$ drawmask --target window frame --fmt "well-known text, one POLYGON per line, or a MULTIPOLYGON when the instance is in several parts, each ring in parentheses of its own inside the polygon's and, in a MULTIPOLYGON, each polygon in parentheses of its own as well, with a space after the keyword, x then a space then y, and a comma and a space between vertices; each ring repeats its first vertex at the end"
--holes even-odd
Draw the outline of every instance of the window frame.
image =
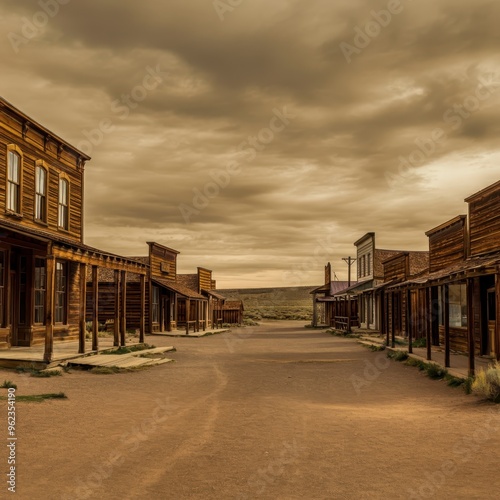
POLYGON ((23 199, 23 174, 24 156, 22 150, 17 146, 13 144, 9 144, 7 147, 7 159, 6 182, 5 209, 7 214, 22 217, 23 199), (17 183, 13 182, 10 178, 11 155, 17 156, 19 160, 18 167, 18 179, 17 183), (11 208, 11 185, 18 186, 16 187, 17 197, 17 205, 15 209, 11 208))
POLYGON ((64 174, 60 174, 58 182, 58 212, 57 219, 58 229, 69 232, 70 230, 70 188, 71 184, 68 176, 64 174), (66 185, 66 197, 65 204, 61 202, 61 193, 62 191, 61 186, 65 183, 66 185), (61 214, 64 213, 66 218, 65 220, 66 224, 61 224, 62 220, 61 214))
POLYGON ((34 211, 33 213, 34 221, 40 224, 47 225, 48 221, 48 200, 49 178, 49 170, 45 162, 41 160, 37 160, 35 163, 35 177, 34 194, 35 192, 34 201, 34 211), (45 176, 44 189, 44 193, 39 192, 38 175, 38 171, 43 171, 45 176), (38 215, 38 207, 41 206, 42 213, 38 215), (39 205, 38 199, 41 198, 43 204, 39 205), (39 215, 43 215, 40 218, 39 215))

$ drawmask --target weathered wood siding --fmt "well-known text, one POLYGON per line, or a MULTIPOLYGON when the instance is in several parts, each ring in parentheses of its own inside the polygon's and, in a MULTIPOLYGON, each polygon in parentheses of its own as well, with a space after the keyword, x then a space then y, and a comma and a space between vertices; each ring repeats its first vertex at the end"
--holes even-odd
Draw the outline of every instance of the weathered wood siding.
POLYGON ((43 135, 29 128, 23 138, 22 124, 18 122, 9 116, 2 115, 0 123, 0 218, 12 220, 30 228, 47 230, 78 241, 82 241, 83 168, 79 168, 77 157, 52 140, 45 142, 43 135), (6 200, 7 152, 10 145, 18 146, 22 153, 22 171, 21 184, 22 194, 21 211, 22 219, 5 214, 6 200), (37 222, 35 218, 35 170, 36 162, 41 160, 47 171, 47 223, 37 222), (68 232, 58 227, 58 215, 59 181, 61 175, 66 176, 70 187, 69 212, 70 223, 68 232))
POLYGON ((196 292, 200 293, 202 289, 205 290, 210 290, 212 285, 212 271, 202 268, 198 268, 198 280, 199 288, 196 292))
POLYGON ((438 271, 464 260, 466 256, 466 217, 461 217, 445 227, 433 230, 426 233, 429 238, 430 264, 430 272, 438 271))
POLYGON ((469 228, 470 252, 472 256, 498 251, 500 247, 500 183, 483 193, 469 199, 469 228))
POLYGON ((401 281, 405 280, 409 273, 409 258, 408 254, 402 254, 384 263, 384 282, 397 281, 401 281))
POLYGON ((176 264, 177 254, 169 249, 160 245, 154 243, 150 243, 150 271, 152 277, 160 277, 168 280, 175 281, 176 279, 177 268, 176 264))

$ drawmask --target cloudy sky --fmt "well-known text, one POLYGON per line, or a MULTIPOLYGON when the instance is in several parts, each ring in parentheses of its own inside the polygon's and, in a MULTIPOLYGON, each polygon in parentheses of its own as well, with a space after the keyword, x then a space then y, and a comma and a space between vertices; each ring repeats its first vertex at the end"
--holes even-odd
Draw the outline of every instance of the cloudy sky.
POLYGON ((354 254, 353 242, 368 231, 376 231, 379 247, 413 250, 427 249, 424 232, 466 210, 463 198, 500 179, 500 30, 500 2, 493 0, 271 0, 39 0, 4 0, 0 5, 1 96, 92 157, 86 168, 86 244, 125 255, 145 254, 145 241, 156 241, 179 250, 179 271, 192 272, 199 266, 212 268, 219 287, 292 286, 322 284, 324 263, 331 261, 338 278, 345 278, 347 267, 340 258, 354 254))

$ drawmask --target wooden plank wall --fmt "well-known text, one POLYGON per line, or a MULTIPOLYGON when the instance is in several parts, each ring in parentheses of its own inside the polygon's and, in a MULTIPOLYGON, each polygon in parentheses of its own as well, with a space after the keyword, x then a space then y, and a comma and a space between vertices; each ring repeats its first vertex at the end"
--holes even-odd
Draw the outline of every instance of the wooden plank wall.
POLYGON ((21 210, 23 217, 22 221, 15 217, 14 221, 30 228, 41 229, 55 233, 80 242, 82 238, 81 230, 83 203, 82 194, 83 170, 77 168, 77 160, 73 155, 63 150, 59 159, 56 143, 48 142, 46 149, 44 147, 43 137, 34 131, 29 129, 24 140, 22 134, 22 125, 0 113, 0 186, 0 218, 13 219, 4 213, 6 202, 7 146, 14 144, 22 150, 22 205, 21 210), (48 202, 47 225, 34 220, 35 207, 35 164, 37 160, 43 160, 48 171, 48 202), (58 228, 58 206, 59 178, 60 174, 64 174, 68 177, 70 185, 70 223, 69 232, 58 228))
POLYGON ((166 279, 172 281, 176 281, 176 274, 177 270, 176 263, 177 254, 160 245, 152 244, 150 246, 150 256, 151 276, 161 277, 162 279, 166 279))
POLYGON ((200 268, 198 268, 198 282, 199 286, 198 293, 200 293, 202 289, 206 290, 210 290, 212 285, 212 271, 206 269, 200 268))
POLYGON ((428 234, 429 238, 430 262, 430 272, 438 271, 464 260, 466 256, 466 223, 465 219, 461 219, 443 230, 428 234))
POLYGON ((470 249, 472 256, 479 255, 499 250, 500 234, 500 184, 492 192, 488 193, 469 203, 470 249))

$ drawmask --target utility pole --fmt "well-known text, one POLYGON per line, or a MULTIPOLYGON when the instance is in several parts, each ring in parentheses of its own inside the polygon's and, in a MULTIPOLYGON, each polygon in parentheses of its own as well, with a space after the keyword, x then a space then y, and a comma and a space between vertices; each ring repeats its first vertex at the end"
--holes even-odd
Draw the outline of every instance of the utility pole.
POLYGON ((351 266, 355 263, 357 259, 349 256, 349 257, 341 259, 344 260, 348 265, 348 286, 351 286, 351 266))

